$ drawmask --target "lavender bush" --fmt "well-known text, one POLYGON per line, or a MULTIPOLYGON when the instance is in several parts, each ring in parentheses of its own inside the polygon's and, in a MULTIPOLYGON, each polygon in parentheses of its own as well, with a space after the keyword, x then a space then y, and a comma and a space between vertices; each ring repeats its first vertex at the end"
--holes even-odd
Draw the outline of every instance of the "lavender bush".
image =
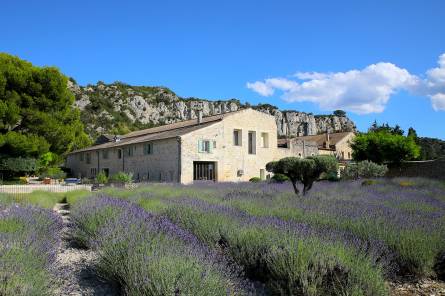
POLYGON ((28 206, 8 205, 10 206, 0 206, 0 295, 48 295, 51 293, 53 273, 52 267, 55 260, 58 249, 60 243, 59 234, 62 228, 62 220, 52 212, 44 209, 28 206))
POLYGON ((72 215, 76 231, 76 240, 98 251, 100 260, 98 264, 99 270, 103 276, 114 280, 120 284, 125 294, 130 295, 242 295, 247 293, 249 285, 238 278, 240 271, 234 264, 229 264, 224 258, 206 247, 191 233, 180 228, 164 217, 148 213, 133 203, 119 199, 101 196, 93 198, 75 205, 72 210, 72 215))
POLYGON ((249 277, 267 283, 270 290, 283 294, 323 295, 328 294, 376 295, 385 294, 383 280, 406 275, 421 277, 427 277, 441 274, 437 267, 444 266, 440 261, 445 250, 445 184, 425 179, 380 179, 367 186, 361 186, 362 181, 319 182, 306 198, 294 198, 290 184, 272 184, 262 183, 178 185, 155 185, 140 187, 133 191, 109 191, 110 195, 118 196, 138 204, 148 210, 153 210, 166 216, 182 227, 189 230, 210 247, 223 250, 225 254, 242 266, 249 277))

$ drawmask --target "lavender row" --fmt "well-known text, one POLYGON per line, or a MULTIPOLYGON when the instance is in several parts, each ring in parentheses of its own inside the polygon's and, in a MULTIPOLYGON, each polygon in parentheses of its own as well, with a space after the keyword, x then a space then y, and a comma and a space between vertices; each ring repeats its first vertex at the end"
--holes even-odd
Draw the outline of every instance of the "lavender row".
POLYGON ((229 263, 221 256, 201 244, 195 236, 177 226, 166 218, 149 213, 132 203, 122 200, 103 196, 90 199, 75 206, 72 210, 72 215, 78 240, 98 251, 100 257, 99 268, 103 275, 120 283, 125 293, 129 295, 237 295, 248 294, 249 284, 240 279, 240 269, 229 263))
POLYGON ((54 272, 53 267, 61 240, 59 235, 62 228, 62 222, 60 218, 50 210, 27 206, 9 205, 11 206, 0 208, 0 278, 2 278, 2 285, 0 285, 0 295, 47 295, 52 289, 52 280, 54 272))

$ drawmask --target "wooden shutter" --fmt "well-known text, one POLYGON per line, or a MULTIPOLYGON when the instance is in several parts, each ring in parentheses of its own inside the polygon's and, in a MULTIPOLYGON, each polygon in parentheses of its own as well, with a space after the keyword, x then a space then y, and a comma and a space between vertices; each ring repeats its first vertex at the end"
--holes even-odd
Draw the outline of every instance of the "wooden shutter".
POLYGON ((202 140, 198 140, 198 152, 203 152, 202 145, 203 147, 203 141, 202 140))

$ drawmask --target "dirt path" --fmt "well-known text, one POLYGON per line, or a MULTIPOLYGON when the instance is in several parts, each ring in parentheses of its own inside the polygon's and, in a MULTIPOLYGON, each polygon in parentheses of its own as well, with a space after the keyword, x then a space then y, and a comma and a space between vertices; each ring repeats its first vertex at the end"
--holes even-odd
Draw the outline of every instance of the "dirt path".
POLYGON ((54 211, 58 213, 62 217, 64 226, 62 233, 62 243, 56 261, 56 266, 58 278, 58 287, 53 295, 58 296, 91 295, 104 296, 116 296, 120 294, 117 288, 103 280, 97 275, 94 268, 97 255, 91 250, 78 248, 72 240, 69 205, 65 203, 59 203, 54 207, 54 211))
POLYGON ((429 280, 425 279, 420 281, 416 283, 390 283, 390 289, 391 287, 390 294, 392 296, 445 296, 445 282, 429 280))

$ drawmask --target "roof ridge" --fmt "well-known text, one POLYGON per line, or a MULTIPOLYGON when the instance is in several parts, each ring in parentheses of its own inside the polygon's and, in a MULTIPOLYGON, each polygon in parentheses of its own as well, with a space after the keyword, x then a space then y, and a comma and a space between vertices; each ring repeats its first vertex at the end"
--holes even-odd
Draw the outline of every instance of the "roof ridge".
MULTIPOLYGON (((148 134, 152 134, 171 130, 198 125, 198 119, 192 119, 184 120, 151 128, 134 131, 121 136, 126 139, 137 137, 148 134)), ((226 112, 203 117, 203 121, 202 124, 214 121, 221 120, 224 116, 232 114, 246 109, 239 109, 235 111, 226 112)))

